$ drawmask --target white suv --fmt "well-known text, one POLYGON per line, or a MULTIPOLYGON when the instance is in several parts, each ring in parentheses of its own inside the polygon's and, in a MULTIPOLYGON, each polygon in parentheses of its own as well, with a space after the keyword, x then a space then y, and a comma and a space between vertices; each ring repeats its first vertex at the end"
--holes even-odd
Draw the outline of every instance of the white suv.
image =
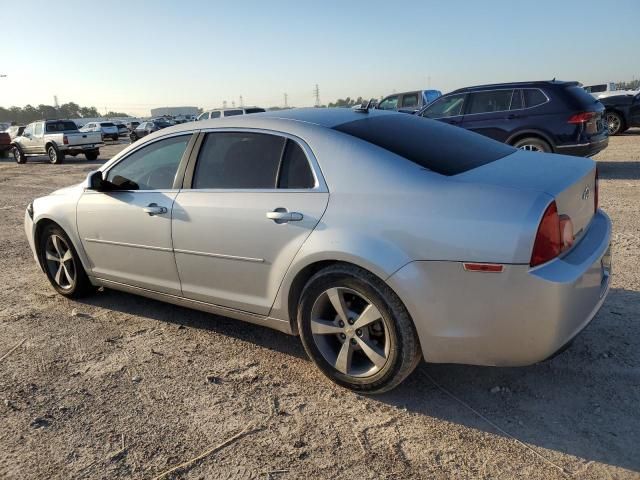
POLYGON ((241 107, 243 108, 238 108, 216 109, 204 112, 197 117, 196 121, 227 117, 232 116, 249 114, 265 112, 266 110, 262 108, 258 107, 241 107))

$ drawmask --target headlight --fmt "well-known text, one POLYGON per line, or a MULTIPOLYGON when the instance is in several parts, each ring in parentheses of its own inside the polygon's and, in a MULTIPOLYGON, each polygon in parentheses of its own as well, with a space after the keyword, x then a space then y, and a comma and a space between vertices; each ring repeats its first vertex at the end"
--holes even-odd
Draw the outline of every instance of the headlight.
POLYGON ((33 219, 34 212, 33 209, 33 202, 29 203, 27 207, 27 211, 29 215, 30 218, 33 219))

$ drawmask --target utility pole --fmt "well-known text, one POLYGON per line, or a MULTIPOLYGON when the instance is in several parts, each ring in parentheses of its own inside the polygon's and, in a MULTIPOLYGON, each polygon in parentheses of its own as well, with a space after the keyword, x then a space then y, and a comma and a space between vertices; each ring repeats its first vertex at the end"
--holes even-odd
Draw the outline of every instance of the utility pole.
POLYGON ((288 108, 288 97, 287 93, 284 93, 284 108, 288 108))
POLYGON ((315 97, 315 107, 320 107, 321 103, 320 102, 319 91, 319 87, 317 83, 314 88, 313 93, 315 97))
POLYGON ((57 95, 54 95, 54 105, 57 110, 59 107, 58 99, 57 95))
POLYGON ((243 96, 241 94, 239 97, 239 106, 242 107, 244 106, 243 100, 243 96))

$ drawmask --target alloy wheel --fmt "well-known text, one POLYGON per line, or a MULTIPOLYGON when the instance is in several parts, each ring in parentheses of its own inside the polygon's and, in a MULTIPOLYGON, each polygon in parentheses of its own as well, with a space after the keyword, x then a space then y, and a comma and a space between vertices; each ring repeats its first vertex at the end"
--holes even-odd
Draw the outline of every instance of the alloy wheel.
POLYGON ((606 122, 608 130, 610 134, 614 134, 618 132, 621 126, 620 119, 617 115, 608 114, 607 116, 606 114, 606 122))
POLYGON ((375 305, 364 296, 352 289, 341 287, 333 287, 320 294, 313 305, 311 315, 311 330, 314 343, 326 361, 342 374, 357 377, 367 377, 373 375, 382 369, 386 363, 390 352, 390 337, 387 322, 375 305))
POLYGON ((74 257, 71 249, 65 240, 58 235, 53 234, 48 237, 45 248, 45 255, 46 265, 51 277, 60 288, 67 290, 74 287, 76 279, 76 271, 74 257))
POLYGON ((51 162, 51 163, 55 163, 57 159, 57 155, 55 149, 52 147, 51 146, 48 150, 48 155, 51 162))
POLYGON ((540 152, 544 152, 543 151, 538 145, 532 144, 523 144, 525 145, 520 145, 519 148, 526 151, 540 152))

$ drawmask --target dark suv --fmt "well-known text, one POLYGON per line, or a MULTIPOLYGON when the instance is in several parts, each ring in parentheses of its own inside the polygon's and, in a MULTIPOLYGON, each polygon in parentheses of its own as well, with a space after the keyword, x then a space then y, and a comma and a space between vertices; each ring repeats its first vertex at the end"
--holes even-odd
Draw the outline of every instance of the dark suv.
POLYGON ((527 150, 549 152, 580 156, 593 156, 608 146, 608 132, 604 117, 604 106, 576 83, 553 80, 497 84, 463 88, 442 96, 421 110, 418 115, 463 127, 502 142, 527 150))

